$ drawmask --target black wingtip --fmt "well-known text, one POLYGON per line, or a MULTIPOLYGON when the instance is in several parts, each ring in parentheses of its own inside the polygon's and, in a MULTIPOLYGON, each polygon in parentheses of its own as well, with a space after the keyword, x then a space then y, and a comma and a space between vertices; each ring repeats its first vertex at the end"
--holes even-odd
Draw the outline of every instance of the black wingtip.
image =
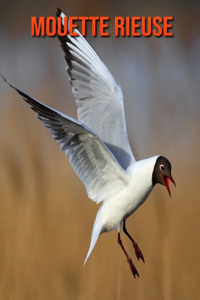
POLYGON ((9 82, 1 73, 0 75, 7 84, 13 88, 17 89, 15 87, 15 86, 12 85, 11 82, 9 82))
POLYGON ((23 92, 14 85, 9 81, 1 74, 0 75, 8 85, 12 88, 22 96, 26 102, 27 102, 25 98, 30 96, 28 96, 28 95, 23 92))
POLYGON ((6 83, 7 82, 6 78, 1 74, 0 75, 3 79, 6 83))
POLYGON ((62 11, 58 6, 57 9, 56 15, 57 17, 61 15, 62 11))

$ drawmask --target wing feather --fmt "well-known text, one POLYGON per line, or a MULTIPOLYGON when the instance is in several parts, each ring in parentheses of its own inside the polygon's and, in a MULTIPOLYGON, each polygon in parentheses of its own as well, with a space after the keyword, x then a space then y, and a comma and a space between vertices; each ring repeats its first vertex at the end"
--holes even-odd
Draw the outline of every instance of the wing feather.
POLYGON ((129 182, 129 175, 119 164, 113 155, 110 151, 96 134, 86 126, 80 122, 62 113, 51 108, 32 98, 10 83, 3 77, 6 82, 20 94, 36 113, 38 118, 41 120, 44 126, 48 128, 56 142, 60 145, 62 151, 66 151, 66 156, 69 156, 71 165, 78 176, 82 181, 86 188, 89 198, 98 203, 102 201, 107 200, 119 193, 129 182))
MULTIPOLYGON (((117 160, 124 169, 127 169, 130 164, 135 162, 135 159, 133 155, 129 144, 126 127, 122 90, 113 77, 108 69, 93 49, 76 28, 74 32, 78 33, 78 36, 73 37, 68 34, 63 37, 58 35, 62 48, 65 53, 65 57, 68 65, 68 71, 70 78, 70 82, 72 86, 72 92, 76 100, 78 108, 77 112, 79 121, 84 124, 95 132, 113 153, 117 160)), ((59 8, 56 16, 61 16, 62 20, 65 16, 64 14, 59 8)))

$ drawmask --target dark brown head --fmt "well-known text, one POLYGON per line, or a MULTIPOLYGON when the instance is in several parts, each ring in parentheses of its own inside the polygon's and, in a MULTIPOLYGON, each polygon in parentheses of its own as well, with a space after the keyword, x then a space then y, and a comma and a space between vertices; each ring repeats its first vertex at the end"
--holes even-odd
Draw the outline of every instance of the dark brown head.
POLYGON ((171 175, 171 165, 169 161, 165 157, 161 156, 159 156, 156 161, 153 172, 152 179, 153 186, 158 183, 162 184, 162 185, 166 186, 167 189, 170 196, 171 198, 171 194, 169 184, 169 178, 175 186, 176 186, 175 182, 171 175))

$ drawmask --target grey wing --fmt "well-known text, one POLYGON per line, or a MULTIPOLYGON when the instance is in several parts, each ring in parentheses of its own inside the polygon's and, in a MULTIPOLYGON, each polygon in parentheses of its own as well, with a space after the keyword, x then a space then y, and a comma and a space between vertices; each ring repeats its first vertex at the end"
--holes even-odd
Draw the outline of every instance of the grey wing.
MULTIPOLYGON (((126 169, 130 164, 135 162, 135 159, 131 150, 127 134, 125 117, 122 91, 120 87, 117 83, 108 69, 90 45, 77 30, 73 31, 78 34, 78 36, 73 37, 68 34, 63 37, 58 35, 68 66, 68 71, 70 78, 70 82, 72 86, 72 92, 76 100, 78 108, 78 120, 80 121, 96 132, 101 139, 112 152, 122 167, 126 169)), ((57 17, 61 15, 62 21, 65 16, 58 8, 57 17)))
POLYGON ((74 119, 55 110, 30 97, 9 82, 3 77, 6 82, 19 93, 37 114, 37 116, 50 131, 55 140, 60 146, 62 151, 66 151, 66 156, 70 156, 70 162, 74 170, 85 186, 89 197, 94 201, 98 203, 104 200, 107 200, 119 193, 129 182, 129 176, 126 171, 123 170, 114 157, 97 135, 84 125, 74 119))

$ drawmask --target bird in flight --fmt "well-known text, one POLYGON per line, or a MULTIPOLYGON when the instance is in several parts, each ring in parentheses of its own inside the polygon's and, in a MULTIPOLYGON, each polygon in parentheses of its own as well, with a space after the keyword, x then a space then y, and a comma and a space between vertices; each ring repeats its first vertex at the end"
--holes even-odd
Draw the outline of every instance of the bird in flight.
MULTIPOLYGON (((73 29, 77 36, 70 36, 69 32, 64 36, 58 36, 65 56, 72 92, 76 100, 78 120, 72 118, 34 99, 9 82, 6 78, 2 76, 5 81, 20 94, 36 113, 38 117, 49 130, 55 140, 66 153, 74 170, 85 186, 89 198, 97 203, 101 203, 93 227, 90 245, 84 264, 88 259, 99 237, 103 233, 114 230, 118 230, 118 242, 126 257, 131 271, 134 277, 139 276, 138 272, 124 246, 120 236, 121 227, 131 241, 133 245, 137 259, 144 261, 144 257, 138 245, 127 231, 126 226, 126 220, 148 197, 154 186, 158 183, 166 187, 170 196, 169 179, 175 186, 175 182, 171 174, 171 165, 168 159, 160 155, 136 161, 131 149, 127 134, 123 100, 123 92, 108 69, 93 49, 77 29, 73 29)), ((63 27, 65 14, 58 8, 55 16, 62 18, 63 27)))

